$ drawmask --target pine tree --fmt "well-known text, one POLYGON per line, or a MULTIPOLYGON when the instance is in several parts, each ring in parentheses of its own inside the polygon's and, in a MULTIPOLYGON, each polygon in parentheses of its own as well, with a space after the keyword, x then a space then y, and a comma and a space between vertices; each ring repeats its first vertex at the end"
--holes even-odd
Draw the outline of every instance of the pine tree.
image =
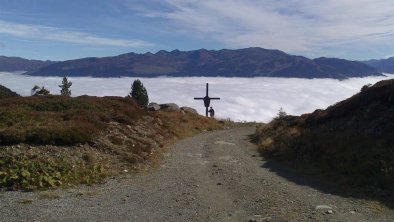
POLYGON ((287 115, 287 114, 283 109, 281 106, 280 108, 277 115, 274 119, 279 120, 280 120, 286 117, 287 115))
POLYGON ((146 108, 148 104, 149 100, 147 91, 139 79, 138 79, 134 81, 132 85, 130 95, 133 99, 137 101, 137 102, 141 108, 146 108))
POLYGON ((61 88, 60 94, 61 92, 61 95, 66 96, 71 96, 71 92, 70 87, 72 86, 72 82, 68 80, 66 76, 64 76, 63 79, 62 84, 58 86, 61 88))

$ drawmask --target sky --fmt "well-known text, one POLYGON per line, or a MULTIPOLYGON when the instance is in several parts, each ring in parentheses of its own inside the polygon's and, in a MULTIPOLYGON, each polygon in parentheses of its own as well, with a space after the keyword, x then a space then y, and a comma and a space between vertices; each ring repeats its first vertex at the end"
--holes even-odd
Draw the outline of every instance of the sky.
POLYGON ((164 50, 193 50, 202 48, 216 50, 225 48, 232 49, 251 47, 260 47, 270 49, 278 49, 294 55, 303 55, 309 58, 325 56, 356 60, 378 59, 394 56, 394 0, 213 0, 86 0, 77 1, 67 0, 0 0, 0 55, 21 57, 34 59, 59 61, 87 57, 98 57, 111 56, 130 52, 143 53, 164 50))
MULTIPOLYGON (((345 80, 327 79, 276 78, 261 77, 255 78, 196 77, 176 78, 140 78, 147 90, 150 102, 163 103, 175 103, 179 105, 195 108, 201 115, 205 115, 205 108, 201 100, 194 100, 193 97, 205 97, 205 84, 209 82, 209 97, 220 97, 220 100, 211 100, 211 105, 215 110, 215 114, 218 118, 225 119, 229 118, 235 121, 245 121, 268 122, 277 115, 280 108, 289 114, 296 115, 312 112, 316 109, 324 109, 359 92, 362 86, 375 83, 381 80, 394 77, 387 74, 387 76, 377 76, 358 78, 350 78, 345 80)), ((113 78, 70 77, 69 80, 73 83, 71 87, 72 96, 88 95, 95 96, 126 96, 131 90, 131 84, 135 79, 131 77, 113 78)), ((0 83, 23 96, 29 96, 33 85, 44 86, 50 90, 52 94, 60 94, 61 77, 38 77, 9 73, 0 72, 0 83)))

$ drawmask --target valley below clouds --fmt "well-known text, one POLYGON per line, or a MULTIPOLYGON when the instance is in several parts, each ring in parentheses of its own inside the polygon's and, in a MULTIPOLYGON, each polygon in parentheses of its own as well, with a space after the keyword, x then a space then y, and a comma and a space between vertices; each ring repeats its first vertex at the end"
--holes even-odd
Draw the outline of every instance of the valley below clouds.
MULTIPOLYGON (((210 83, 209 97, 220 97, 222 100, 215 100, 211 102, 218 118, 229 118, 236 121, 247 121, 268 122, 276 115, 281 106, 286 113, 293 115, 298 115, 314 111, 316 109, 324 109, 328 106, 347 98, 359 92, 362 86, 366 84, 373 84, 381 80, 393 78, 394 75, 386 74, 387 76, 355 78, 350 78, 345 80, 327 79, 276 78, 265 77, 249 78, 199 77, 192 77, 178 78, 170 77, 148 78, 139 78, 148 91, 150 102, 165 103, 175 102, 180 106, 187 106, 195 108, 201 114, 205 114, 205 109, 201 100, 194 100, 193 97, 205 97, 205 84, 210 83)), ((132 83, 136 78, 132 77, 112 78, 71 77, 68 79, 74 83, 71 88, 73 96, 87 95, 94 96, 125 96, 130 92, 132 83)), ((23 96, 29 96, 33 85, 44 86, 50 90, 52 94, 60 94, 61 77, 37 77, 27 76, 15 73, 0 72, 0 84, 5 86, 23 96)))

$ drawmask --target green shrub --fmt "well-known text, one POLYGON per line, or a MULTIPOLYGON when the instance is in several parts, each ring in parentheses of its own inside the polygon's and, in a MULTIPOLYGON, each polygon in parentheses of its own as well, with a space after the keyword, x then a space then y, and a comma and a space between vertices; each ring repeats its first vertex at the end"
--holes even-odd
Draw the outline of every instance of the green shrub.
POLYGON ((32 190, 50 187, 56 187, 74 184, 84 183, 89 184, 100 181, 103 177, 105 175, 102 167, 97 165, 88 164, 85 162, 71 162, 64 157, 50 158, 39 158, 36 156, 29 156, 25 154, 13 154, 8 152, 0 154, 0 187, 4 187, 15 190, 21 189, 26 190, 32 190))

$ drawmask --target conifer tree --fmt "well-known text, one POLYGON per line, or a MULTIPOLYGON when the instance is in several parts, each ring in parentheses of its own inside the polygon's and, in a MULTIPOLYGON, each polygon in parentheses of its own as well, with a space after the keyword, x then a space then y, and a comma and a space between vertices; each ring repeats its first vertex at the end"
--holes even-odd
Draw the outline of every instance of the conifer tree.
POLYGON ((276 117, 273 118, 276 120, 281 120, 287 116, 288 114, 284 111, 282 107, 281 106, 276 117))
POLYGON ((58 86, 61 88, 60 94, 61 92, 61 95, 66 96, 71 96, 71 92, 70 87, 72 86, 72 82, 68 80, 66 76, 64 76, 63 79, 62 84, 58 86))
POLYGON ((138 79, 134 81, 131 88, 130 96, 138 103, 141 108, 146 108, 149 102, 148 94, 146 89, 143 85, 141 81, 138 79))

